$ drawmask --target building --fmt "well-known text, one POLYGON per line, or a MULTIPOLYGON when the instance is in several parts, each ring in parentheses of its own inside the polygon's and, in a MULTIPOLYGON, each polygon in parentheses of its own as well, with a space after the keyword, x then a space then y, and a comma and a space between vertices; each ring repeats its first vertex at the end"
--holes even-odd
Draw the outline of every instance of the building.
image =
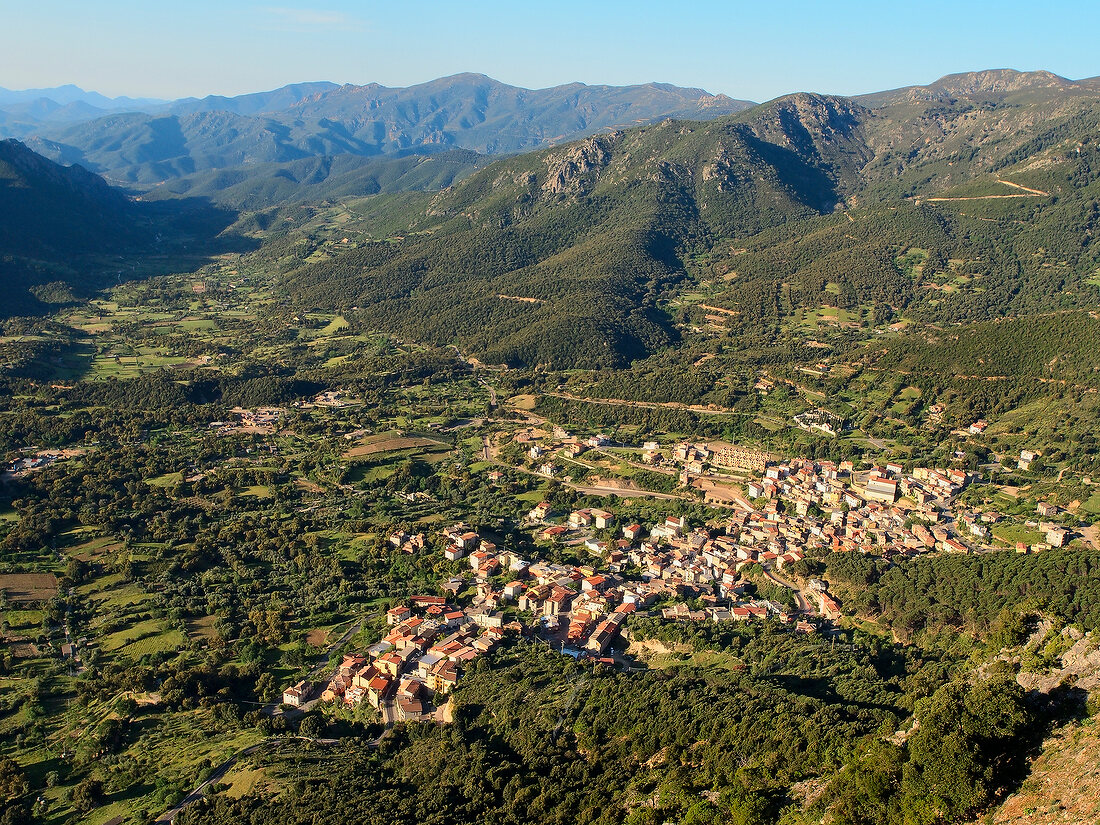
POLYGON ((1047 530, 1045 534, 1046 543, 1055 548, 1063 547, 1068 541, 1070 533, 1065 527, 1056 526, 1047 530))
POLYGON ((864 492, 866 500, 880 501, 892 504, 897 499, 898 485, 897 481, 881 477, 876 477, 872 476, 867 483, 864 492))
POLYGON ((282 703, 292 707, 300 707, 308 701, 312 693, 312 685, 307 680, 303 680, 293 686, 284 690, 282 697, 282 703))

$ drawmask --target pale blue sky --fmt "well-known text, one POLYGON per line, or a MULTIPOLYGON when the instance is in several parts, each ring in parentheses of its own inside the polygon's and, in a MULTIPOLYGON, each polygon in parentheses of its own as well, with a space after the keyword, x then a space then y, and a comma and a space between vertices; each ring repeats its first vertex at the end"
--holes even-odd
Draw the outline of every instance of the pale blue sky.
POLYGON ((808 0, 749 2, 572 2, 511 2, 422 0, 416 3, 279 0, 255 3, 232 0, 39 0, 3 3, 0 36, 0 86, 16 89, 72 83, 110 95, 174 97, 259 91, 306 79, 405 86, 461 71, 481 72, 514 85, 541 87, 569 82, 624 84, 663 81, 761 101, 796 90, 852 94, 929 82, 947 73, 988 68, 1047 69, 1072 78, 1100 75, 1100 2, 1045 1, 812 2, 808 0))

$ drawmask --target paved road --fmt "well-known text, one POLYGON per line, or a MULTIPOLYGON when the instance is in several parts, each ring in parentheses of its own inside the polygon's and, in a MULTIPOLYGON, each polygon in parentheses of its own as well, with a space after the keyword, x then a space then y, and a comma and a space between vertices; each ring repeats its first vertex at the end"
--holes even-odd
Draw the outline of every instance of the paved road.
POLYGON ((773 583, 791 590, 794 592, 799 611, 805 613, 813 613, 808 601, 800 589, 795 584, 780 577, 773 571, 765 567, 764 570, 764 575, 773 583))
POLYGON ((661 499, 676 500, 683 499, 695 501, 694 499, 681 495, 637 489, 628 489, 606 486, 584 486, 566 482, 565 485, 583 493, 602 496, 615 495, 622 498, 651 497, 661 499))
POLYGON ((228 758, 215 769, 208 779, 201 783, 188 794, 174 807, 163 814, 155 821, 159 823, 171 823, 188 807, 203 797, 204 793, 209 786, 221 780, 236 763, 240 759, 252 754, 274 741, 274 738, 270 738, 242 750, 228 758))
POLYGON ((663 410, 681 410, 702 415, 759 417, 773 422, 786 424, 785 420, 772 416, 762 415, 756 412, 745 412, 711 406, 685 404, 674 402, 649 402, 618 399, 593 398, 558 392, 551 392, 546 395, 571 401, 608 406, 625 406, 646 409, 663 410))

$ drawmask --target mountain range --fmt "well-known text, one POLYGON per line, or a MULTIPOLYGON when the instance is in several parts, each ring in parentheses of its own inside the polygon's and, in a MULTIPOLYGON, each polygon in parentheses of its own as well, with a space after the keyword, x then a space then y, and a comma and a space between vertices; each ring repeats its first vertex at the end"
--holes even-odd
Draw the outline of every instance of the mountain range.
MULTIPOLYGON (((883 318, 899 312, 930 322, 976 321, 1098 302, 1100 168, 1100 98, 1093 85, 1004 71, 947 78, 938 83, 860 99, 800 93, 706 123, 669 120, 497 161, 438 194, 407 194, 400 209, 390 202, 376 242, 286 274, 285 287, 307 306, 355 308, 365 325, 439 343, 454 343, 488 361, 553 367, 621 365, 675 343, 678 328, 667 301, 685 290, 705 293, 707 305, 729 315, 723 324, 750 336, 779 328, 798 310, 874 308, 883 318), (688 262, 706 261, 691 278, 688 262)), ((681 309, 682 320, 706 326, 706 311, 681 309)))
MULTIPOLYGON (((263 127, 272 160, 263 160, 254 140, 228 124, 257 117, 212 109, 164 117, 129 113, 81 125, 99 157, 126 158, 140 168, 185 171, 196 145, 175 128, 191 118, 209 125, 208 138, 240 164, 179 177, 142 197, 145 221, 186 195, 194 202, 218 201, 249 209, 356 196, 366 233, 334 254, 291 257, 271 272, 298 305, 348 311, 368 326, 439 344, 454 344, 491 362, 558 367, 622 365, 676 343, 683 324, 708 325, 707 311, 676 297, 691 290, 727 315, 723 327, 749 339, 781 328, 793 314, 826 305, 887 318, 896 313, 931 323, 979 321, 1098 302, 1100 204, 1100 85, 1096 80, 1070 81, 1051 74, 1002 70, 950 76, 931 84, 853 98, 801 93, 703 121, 663 117, 502 158, 424 141, 433 118, 409 101, 409 91, 303 85, 270 103, 258 98, 238 103, 243 112, 287 103, 298 131, 263 127), (408 152, 392 137, 373 143, 370 154, 328 151, 328 139, 354 140, 318 113, 363 110, 365 100, 381 100, 371 112, 420 125, 408 152), (174 141, 181 154, 158 156, 154 148, 174 141), (295 141, 319 154, 288 158, 295 141), (397 192, 376 207, 361 196, 397 192), (217 123, 236 135, 228 144, 217 123), (324 120, 327 139, 312 130, 324 120)), ((440 80, 433 111, 453 125, 452 139, 499 151, 506 124, 516 122, 519 93, 476 75, 440 80), (505 96, 510 113, 495 121, 496 91, 505 96)), ((62 198, 48 181, 63 173, 44 160, 16 185, 62 198)), ((670 105, 695 91, 630 86, 633 101, 643 89, 670 105)), ((44 252, 24 249, 25 258, 52 260, 58 250, 82 247, 76 235, 44 252)), ((602 96, 604 121, 621 120, 625 111, 607 103, 622 90, 602 96)), ((52 236, 50 226, 12 230, 29 238, 52 236)), ((104 200, 103 215, 121 215, 117 193, 104 200)), ((92 235, 121 245, 128 236, 92 229, 92 235)), ((522 140, 536 139, 533 114, 522 140)), ((579 127, 575 96, 568 117, 579 127)), ((83 226, 78 208, 70 234, 83 226)), ((9 200, 0 215, 18 212, 9 200)), ((186 105, 221 106, 209 99, 186 105)))
POLYGON ((239 169, 238 177, 251 173, 254 164, 293 163, 309 158, 347 155, 361 157, 424 155, 459 149, 485 154, 515 153, 597 132, 633 126, 666 117, 711 118, 742 110, 752 104, 703 91, 656 83, 621 87, 572 84, 534 91, 510 86, 481 75, 463 74, 405 88, 303 83, 259 94, 180 100, 160 105, 138 105, 107 113, 82 99, 67 104, 44 98, 4 105, 0 96, 0 135, 20 138, 42 155, 66 164, 78 163, 122 185, 150 187, 215 170, 239 169))

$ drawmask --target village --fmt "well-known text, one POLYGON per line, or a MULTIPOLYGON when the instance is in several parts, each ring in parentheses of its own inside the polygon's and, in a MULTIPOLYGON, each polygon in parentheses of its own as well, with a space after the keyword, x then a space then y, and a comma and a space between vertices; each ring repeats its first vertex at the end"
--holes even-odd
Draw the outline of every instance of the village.
MULTIPOLYGON (((446 701, 469 663, 513 637, 536 640, 565 655, 629 669, 636 664, 626 655, 630 616, 694 622, 775 621, 802 633, 826 632, 841 616, 841 606, 821 578, 783 575, 788 565, 829 552, 859 552, 887 558, 935 553, 973 553, 993 550, 990 529, 999 516, 954 507, 955 497, 973 480, 964 470, 917 467, 908 472, 896 462, 857 471, 851 462, 799 459, 783 461, 756 450, 725 444, 678 444, 664 450, 651 441, 642 446, 642 462, 675 470, 683 487, 702 493, 707 504, 726 514, 705 524, 690 524, 685 517, 669 517, 656 524, 620 523, 615 513, 592 506, 559 513, 546 501, 529 510, 523 523, 538 548, 561 545, 584 551, 588 563, 566 564, 522 556, 461 523, 442 530, 443 558, 462 567, 440 584, 440 596, 418 596, 387 611, 387 634, 367 650, 344 658, 321 693, 320 701, 355 708, 365 700, 388 722, 447 718, 446 701), (761 580, 790 595, 784 600, 756 598, 761 580)), ((601 436, 580 440, 559 429, 548 439, 524 431, 517 435, 538 472, 553 471, 553 456, 576 456, 611 443, 601 436)), ((1064 545, 1073 535, 1054 521, 1059 509, 1040 502, 1037 523, 1047 542, 1016 547, 1017 552, 1036 552, 1064 545)), ((426 536, 398 531, 388 538, 395 549, 412 554, 428 552, 426 536)), ((302 682, 284 693, 284 704, 300 707, 316 689, 302 682)), ((504 474, 496 469, 487 475, 496 484, 504 474)))

